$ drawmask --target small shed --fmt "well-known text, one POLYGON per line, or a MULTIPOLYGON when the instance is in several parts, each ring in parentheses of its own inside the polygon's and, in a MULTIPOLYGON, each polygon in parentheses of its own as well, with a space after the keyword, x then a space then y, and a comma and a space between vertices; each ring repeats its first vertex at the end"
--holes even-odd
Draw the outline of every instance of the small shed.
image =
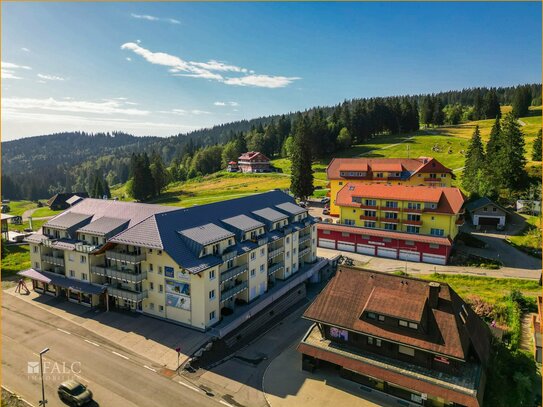
POLYGON ((483 197, 466 204, 466 209, 471 218, 473 225, 479 228, 481 226, 493 226, 500 230, 506 226, 507 216, 510 213, 504 208, 487 197, 483 197))

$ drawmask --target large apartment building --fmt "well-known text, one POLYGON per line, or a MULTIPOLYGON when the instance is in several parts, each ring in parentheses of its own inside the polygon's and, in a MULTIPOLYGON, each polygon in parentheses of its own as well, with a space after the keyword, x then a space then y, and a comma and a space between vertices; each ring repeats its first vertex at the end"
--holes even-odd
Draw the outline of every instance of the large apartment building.
POLYGON ((99 306, 107 309, 122 308, 178 322, 204 331, 217 324, 225 316, 250 307, 252 302, 268 293, 271 288, 296 275, 306 263, 314 263, 316 259, 316 228, 306 209, 297 206, 292 197, 280 191, 270 192, 217 203, 183 209, 145 204, 93 199, 85 199, 44 224, 41 232, 28 237, 32 268, 19 273, 31 279, 35 290, 46 294, 65 297, 69 300, 89 306, 99 306))
POLYGON ((434 158, 426 157, 420 157, 415 159, 403 158, 334 158, 327 167, 327 178, 329 182, 330 194, 330 216, 339 216, 339 208, 336 203, 336 195, 346 183, 367 184, 386 184, 397 185, 450 187, 455 174, 434 158))
POLYGON ((335 367, 342 377, 359 383, 369 390, 387 393, 399 399, 398 404, 440 407, 482 406, 490 349, 491 335, 487 326, 450 286, 440 283, 372 271, 340 267, 335 276, 305 312, 304 318, 315 322, 297 348, 302 354, 302 369, 310 371, 327 366, 335 367))

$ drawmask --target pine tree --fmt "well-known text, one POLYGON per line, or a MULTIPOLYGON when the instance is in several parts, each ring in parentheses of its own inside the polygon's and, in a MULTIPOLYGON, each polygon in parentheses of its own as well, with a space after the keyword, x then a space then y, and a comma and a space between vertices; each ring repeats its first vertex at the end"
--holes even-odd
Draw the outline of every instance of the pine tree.
POLYGON ((501 144, 501 133, 500 120, 497 116, 492 127, 489 140, 486 146, 486 151, 485 164, 486 170, 485 172, 489 179, 492 183, 499 186, 501 183, 501 175, 499 172, 500 165, 496 162, 499 160, 501 144))
POLYGON ((478 90, 475 97, 474 103, 473 120, 480 120, 484 118, 484 111, 483 100, 481 96, 480 91, 478 90))
POLYGON ((527 115, 530 104, 532 99, 530 87, 526 86, 521 86, 516 89, 513 97, 512 106, 512 112, 517 118, 522 117, 527 115))
POLYGON ((150 171, 152 176, 153 182, 153 196, 160 196, 161 192, 167 183, 167 174, 165 166, 161 157, 157 152, 153 152, 152 157, 152 161, 150 165, 150 171))
POLYGON ((534 142, 532 152, 532 160, 535 161, 542 161, 542 131, 540 128, 539 131, 534 142))
POLYGON ((313 181, 312 159, 310 142, 309 125, 305 116, 297 117, 291 161, 291 184, 290 188, 292 193, 297 197, 304 200, 312 194, 314 190, 313 181))
POLYGON ((486 93, 484 99, 484 114, 486 119, 495 118, 501 118, 500 104, 498 98, 497 94, 495 89, 492 89, 486 93))
POLYGON ((434 109, 432 117, 432 123, 437 126, 440 126, 444 124, 445 114, 444 116, 442 101, 438 98, 437 97, 434 103, 434 109))
POLYGON ((462 180, 462 185, 466 191, 472 195, 478 194, 479 190, 479 186, 478 182, 479 176, 479 170, 483 168, 484 164, 484 150, 478 125, 477 125, 470 141, 470 143, 466 153, 465 163, 462 180))
POLYGON ((522 188, 526 179, 526 176, 525 163, 526 165, 524 136, 516 117, 513 113, 509 113, 505 117, 502 123, 501 140, 501 146, 496 165, 498 165, 501 183, 503 187, 507 188, 510 192, 522 188))

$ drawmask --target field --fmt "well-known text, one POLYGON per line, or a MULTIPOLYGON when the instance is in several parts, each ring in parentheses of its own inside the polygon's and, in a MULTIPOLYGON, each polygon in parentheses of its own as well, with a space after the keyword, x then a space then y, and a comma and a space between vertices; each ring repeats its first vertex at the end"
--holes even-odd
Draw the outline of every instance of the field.
POLYGON ((19 271, 30 268, 30 258, 29 247, 26 245, 23 246, 19 245, 6 245, 5 249, 6 251, 6 255, 2 256, 1 263, 1 271, 2 279, 5 279, 6 277, 13 276, 19 271))
POLYGON ((20 201, 11 201, 8 205, 10 209, 9 214, 12 215, 17 216, 21 216, 26 210, 35 208, 38 206, 35 202, 24 200, 20 201))
POLYGON ((528 251, 533 250, 541 250, 541 217, 535 216, 527 216, 523 215, 526 219, 527 226, 521 235, 511 236, 506 239, 512 244, 522 250, 528 251))
POLYGON ((40 208, 33 212, 32 217, 35 218, 53 216, 58 214, 62 212, 62 210, 52 210, 48 207, 45 206, 40 208))

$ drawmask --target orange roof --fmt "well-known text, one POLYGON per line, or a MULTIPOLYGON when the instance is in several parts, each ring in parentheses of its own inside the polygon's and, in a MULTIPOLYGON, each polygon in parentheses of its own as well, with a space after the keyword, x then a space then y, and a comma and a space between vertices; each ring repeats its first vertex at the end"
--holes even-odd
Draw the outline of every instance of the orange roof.
POLYGON ((464 195, 458 188, 448 187, 414 186, 400 185, 347 183, 337 194, 336 201, 336 205, 341 206, 354 206, 358 207, 360 204, 353 201, 353 197, 376 199, 386 199, 402 201, 409 201, 435 203, 438 204, 436 209, 430 210, 433 212, 440 212, 457 214, 461 209, 465 199, 464 195))
POLYGON ((418 173, 442 172, 451 173, 453 172, 433 158, 429 157, 420 157, 415 159, 403 158, 334 158, 330 163, 327 169, 327 175, 328 179, 345 179, 340 174, 341 171, 374 172, 398 172, 407 171, 413 174, 418 173))

